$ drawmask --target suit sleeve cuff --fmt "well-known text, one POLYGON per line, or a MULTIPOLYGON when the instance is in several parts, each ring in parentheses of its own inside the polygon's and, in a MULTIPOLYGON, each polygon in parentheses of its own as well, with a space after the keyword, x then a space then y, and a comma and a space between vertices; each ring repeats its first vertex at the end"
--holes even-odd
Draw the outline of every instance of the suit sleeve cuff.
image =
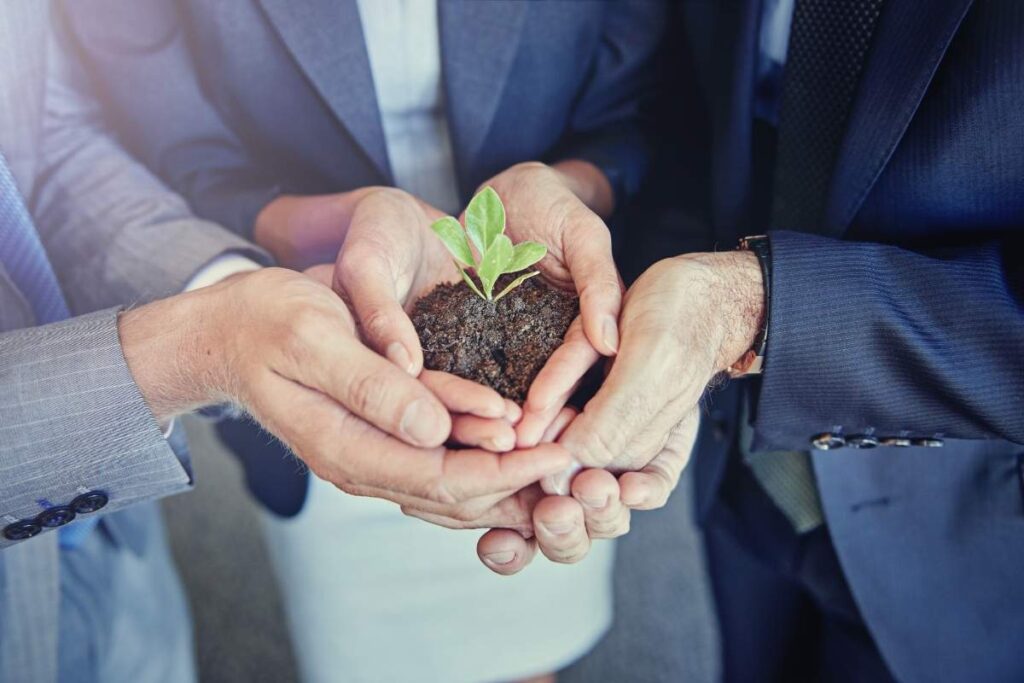
MULTIPOLYGON (((49 325, 0 334, 0 384, 6 388, 0 399, 0 434, 3 444, 0 483, 0 521, 31 519, 48 506, 66 505, 83 490, 104 492, 109 498, 105 513, 189 489, 192 476, 166 440, 133 379, 123 355, 118 332, 118 309, 114 308, 49 325)), ((0 537, 0 548, 11 543, 0 537)))

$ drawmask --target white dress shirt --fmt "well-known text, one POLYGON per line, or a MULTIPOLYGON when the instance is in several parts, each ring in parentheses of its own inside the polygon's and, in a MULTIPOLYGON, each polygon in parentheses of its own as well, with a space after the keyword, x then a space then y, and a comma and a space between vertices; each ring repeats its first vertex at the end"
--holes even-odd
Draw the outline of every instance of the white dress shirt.
MULTIPOLYGON (((478 565, 475 558, 475 534, 459 534, 405 517, 388 501, 343 495, 331 484, 313 476, 302 513, 288 520, 263 512, 268 549, 278 575, 302 677, 307 680, 337 680, 340 671, 348 681, 448 681, 518 680, 540 672, 559 670, 593 647, 612 621, 611 581, 614 543, 596 544, 586 562, 569 567, 541 561, 517 577, 497 577, 478 565)), ((433 0, 357 0, 394 184, 453 215, 461 209, 445 110, 437 3, 433 0)))
POLYGON ((390 163, 396 186, 426 201, 444 212, 457 215, 461 208, 444 99, 437 0, 357 0, 390 163))

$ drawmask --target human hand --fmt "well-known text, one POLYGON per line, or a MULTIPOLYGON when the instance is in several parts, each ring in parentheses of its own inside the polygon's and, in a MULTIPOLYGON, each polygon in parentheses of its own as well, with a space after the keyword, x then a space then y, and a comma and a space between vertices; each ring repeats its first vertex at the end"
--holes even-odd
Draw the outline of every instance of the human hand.
POLYGON ((621 281, 613 261, 610 234, 601 217, 609 215, 614 207, 611 187, 601 171, 589 163, 571 160, 550 166, 534 162, 517 164, 486 182, 500 195, 506 207, 507 233, 514 242, 532 240, 548 246, 548 254, 537 266, 545 278, 555 286, 579 293, 581 315, 569 329, 563 345, 557 349, 533 382, 525 404, 523 418, 517 427, 518 445, 524 448, 537 444, 587 371, 601 355, 611 356, 617 351, 619 335, 617 323, 622 295, 621 281))
MULTIPOLYGON (((532 485, 501 501, 475 518, 456 518, 405 509, 406 513, 438 525, 457 529, 490 528, 478 542, 477 551, 482 563, 495 572, 506 576, 518 573, 532 561, 538 549, 550 560, 561 563, 578 563, 588 554, 593 540, 616 538, 630 531, 630 510, 648 510, 662 507, 675 487, 690 455, 698 430, 696 412, 678 426, 650 467, 616 476, 607 470, 587 468, 572 478, 570 496, 546 495, 538 485, 532 485)), ((542 442, 553 442, 577 414, 571 408, 565 408, 543 436, 542 442)))
POLYGON ((656 473, 666 469, 656 458, 672 437, 673 429, 697 410, 699 401, 711 379, 734 364, 751 348, 764 316, 764 287, 757 257, 746 251, 709 254, 692 254, 660 261, 645 272, 627 292, 620 324, 623 336, 620 350, 603 385, 576 420, 568 426, 560 441, 583 466, 628 470, 652 469, 656 473))
POLYGON ((585 469, 571 480, 572 498, 542 495, 534 488, 518 497, 474 524, 496 526, 481 538, 477 550, 484 564, 500 574, 515 574, 530 562, 538 545, 551 560, 577 562, 589 551, 590 539, 626 533, 629 509, 652 509, 663 506, 678 483, 695 443, 699 421, 698 401, 711 379, 734 364, 750 349, 763 318, 764 295, 761 271, 755 256, 745 251, 720 254, 698 254, 664 260, 650 268, 626 293, 621 320, 622 346, 602 387, 580 415, 570 420, 558 440, 584 466, 611 470, 585 469), (623 472, 616 481, 610 472, 623 472))
POLYGON ((353 214, 361 199, 378 187, 366 187, 347 192, 309 196, 281 195, 265 205, 256 218, 253 228, 253 240, 273 255, 277 263, 285 267, 301 270, 323 263, 333 262, 344 240, 353 214))
POLYGON ((259 422, 282 439, 316 474, 352 494, 374 496, 437 513, 466 516, 481 510, 566 464, 568 456, 556 446, 499 455, 480 450, 451 451, 440 446, 452 432, 449 413, 465 410, 468 403, 486 419, 504 415, 504 401, 490 390, 467 381, 444 377, 434 391, 363 346, 356 337, 354 321, 341 300, 328 288, 306 276, 280 269, 268 269, 231 278, 217 285, 135 309, 122 315, 119 328, 126 359, 140 389, 159 420, 201 405, 232 400, 244 406, 259 422))

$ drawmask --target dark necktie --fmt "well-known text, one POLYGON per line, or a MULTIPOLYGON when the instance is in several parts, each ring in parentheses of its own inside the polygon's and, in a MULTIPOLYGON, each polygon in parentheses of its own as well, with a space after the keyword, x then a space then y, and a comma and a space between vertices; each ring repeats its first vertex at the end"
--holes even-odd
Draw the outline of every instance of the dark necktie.
POLYGON ((772 224, 775 229, 815 231, 823 218, 831 180, 854 100, 884 0, 796 0, 785 70, 779 121, 774 203, 772 224))
MULTIPOLYGON (((796 0, 786 64, 779 121, 772 227, 808 231, 816 230, 823 218, 831 180, 857 89, 884 0, 796 0)), ((799 533, 811 532, 825 521, 808 452, 749 452, 750 434, 740 441, 745 460, 759 483, 799 533)))
MULTIPOLYGON (((52 323, 69 317, 69 312, 58 282, 30 215, 22 200, 14 178, 1 151, 0 153, 0 262, 6 270, 10 278, 30 305, 39 324, 52 323)), ((86 519, 60 529, 61 546, 67 548, 77 547, 97 524, 97 519, 86 519)))

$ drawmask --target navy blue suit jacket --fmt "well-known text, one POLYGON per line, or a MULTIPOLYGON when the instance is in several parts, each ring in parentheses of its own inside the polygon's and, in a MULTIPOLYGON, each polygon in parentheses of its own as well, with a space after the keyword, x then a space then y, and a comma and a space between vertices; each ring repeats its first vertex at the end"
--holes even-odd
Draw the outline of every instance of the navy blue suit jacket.
MULTIPOLYGON (((831 535, 856 600, 889 666, 901 681, 1024 681, 1024 444, 1024 96, 1024 4, 1016 0, 887 0, 845 137, 822 223, 813 233, 772 232, 773 287, 765 373, 754 396, 755 448, 770 450, 809 450, 814 434, 940 437, 943 448, 896 447, 813 452, 813 463, 831 535)), ((687 3, 677 37, 688 42, 698 66, 711 127, 713 221, 719 243, 727 247, 752 226, 752 100, 761 4, 756 0, 687 3)), ((707 429, 696 459, 700 514, 726 514, 715 503, 731 436, 707 429)))
MULTIPOLYGON (((128 147, 189 199, 195 211, 248 236, 257 213, 276 193, 313 194, 393 183, 355 0, 318 0, 297 4, 286 0, 134 0, 75 0, 62 5, 64 18, 128 147)), ((648 75, 647 64, 665 27, 663 2, 544 2, 439 0, 439 23, 446 104, 460 189, 465 201, 485 179, 520 161, 577 158, 590 160, 605 171, 622 202, 640 186, 648 151, 637 121, 648 75)), ((301 509, 306 491, 305 474, 282 445, 250 424, 228 421, 220 424, 221 434, 243 460, 251 490, 272 510, 288 516, 301 509)))

